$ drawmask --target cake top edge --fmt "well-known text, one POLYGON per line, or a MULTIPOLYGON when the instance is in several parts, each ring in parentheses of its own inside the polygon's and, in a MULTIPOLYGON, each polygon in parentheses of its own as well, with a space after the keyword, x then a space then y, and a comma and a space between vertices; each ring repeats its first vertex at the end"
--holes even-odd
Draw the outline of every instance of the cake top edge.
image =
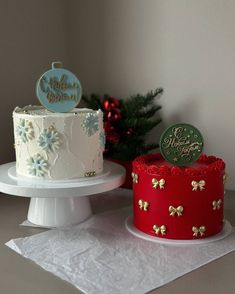
POLYGON ((184 166, 186 167, 179 166, 175 166, 166 162, 162 155, 159 152, 154 154, 149 154, 140 156, 136 158, 133 162, 133 166, 134 170, 142 171, 152 175, 186 175, 195 176, 206 175, 215 172, 224 173, 225 169, 225 162, 221 159, 214 156, 207 156, 206 154, 202 154, 197 160, 197 161, 190 166, 184 166))
POLYGON ((63 113, 53 112, 52 112, 48 110, 42 106, 38 105, 26 105, 28 106, 21 107, 17 106, 14 110, 13 112, 13 116, 16 115, 26 115, 35 117, 36 116, 46 116, 61 117, 61 116, 65 117, 72 116, 76 114, 81 114, 94 113, 98 115, 103 113, 102 112, 99 108, 99 110, 94 110, 86 108, 75 108, 68 112, 63 113))

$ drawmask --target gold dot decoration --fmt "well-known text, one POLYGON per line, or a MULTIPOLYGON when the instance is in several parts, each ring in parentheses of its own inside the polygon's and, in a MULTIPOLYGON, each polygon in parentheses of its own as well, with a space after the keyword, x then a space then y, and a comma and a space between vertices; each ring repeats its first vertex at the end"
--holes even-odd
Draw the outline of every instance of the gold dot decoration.
POLYGON ((131 174, 133 180, 134 181, 132 182, 137 184, 138 183, 138 179, 139 177, 137 176, 139 175, 133 172, 131 174))
POLYGON ((198 237, 196 236, 200 236, 202 237, 205 233, 206 229, 207 228, 203 225, 199 227, 193 226, 192 228, 193 236, 198 237))
POLYGON ((86 177, 92 177, 96 176, 96 172, 94 171, 91 171, 87 172, 83 175, 86 177))
POLYGON ((182 216, 183 211, 183 209, 184 211, 183 206, 173 207, 175 206, 169 206, 169 210, 170 216, 182 216))
POLYGON ((18 140, 14 142, 16 143, 13 144, 13 146, 15 150, 16 146, 22 145, 21 144, 20 140, 18 140))
POLYGON ((152 179, 153 188, 156 189, 159 187, 161 189, 163 189, 165 184, 165 180, 164 179, 160 179, 159 181, 155 178, 152 179))
POLYGON ((52 131, 56 131, 55 126, 54 125, 50 125, 48 129, 48 130, 52 131))
POLYGON ((150 206, 149 202, 145 201, 141 199, 138 201, 138 202, 140 210, 147 211, 148 211, 149 206, 150 206))
POLYGON ((216 201, 215 199, 212 203, 213 209, 214 210, 219 210, 221 208, 222 200, 220 199, 216 201))
POLYGON ((166 226, 165 225, 161 225, 160 227, 155 224, 153 227, 153 229, 156 235, 162 234, 160 235, 166 235, 166 226))
POLYGON ((206 180, 199 180, 201 181, 196 182, 198 181, 192 181, 191 184, 193 188, 192 187, 192 191, 201 191, 205 189, 206 182, 204 181, 206 180))

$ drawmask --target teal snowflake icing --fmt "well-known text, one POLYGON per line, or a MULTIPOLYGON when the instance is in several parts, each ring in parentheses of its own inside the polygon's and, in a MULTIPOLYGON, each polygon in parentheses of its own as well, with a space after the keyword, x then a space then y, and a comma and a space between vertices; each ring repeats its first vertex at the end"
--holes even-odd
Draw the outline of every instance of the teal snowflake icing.
POLYGON ((99 137, 100 145, 102 150, 106 149, 105 148, 106 139, 105 136, 104 131, 101 131, 99 137))
POLYGON ((82 123, 82 126, 84 130, 88 136, 91 136, 97 132, 99 128, 99 117, 94 113, 86 113, 84 119, 82 123))
POLYGON ((47 171, 48 167, 48 162, 39 154, 37 154, 32 157, 30 157, 27 161, 28 170, 29 174, 38 177, 43 177, 47 171))
POLYGON ((20 119, 18 124, 16 128, 16 133, 19 138, 25 143, 33 139, 34 137, 34 132, 32 123, 29 121, 24 119, 20 119))
POLYGON ((59 149, 60 145, 60 140, 59 135, 55 128, 52 126, 47 129, 44 129, 42 133, 40 135, 38 139, 38 143, 39 145, 44 151, 49 152, 54 152, 59 149))

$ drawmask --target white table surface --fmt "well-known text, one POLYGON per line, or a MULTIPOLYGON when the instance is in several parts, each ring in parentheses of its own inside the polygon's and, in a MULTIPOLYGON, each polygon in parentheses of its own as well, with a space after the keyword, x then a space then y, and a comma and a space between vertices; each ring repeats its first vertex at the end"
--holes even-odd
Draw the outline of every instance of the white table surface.
MULTIPOLYGON (((44 231, 44 229, 18 226, 25 218, 28 209, 29 199, 27 198, 11 196, 0 193, 0 289, 0 294, 54 294, 67 294, 80 293, 75 287, 47 272, 32 262, 17 254, 3 244, 11 239, 20 237, 29 236, 44 231)), ((235 293, 235 251, 225 256, 198 269, 160 288, 154 290, 150 293, 163 294, 176 293, 187 294, 210 293, 217 294, 228 294, 235 293)), ((98 213, 108 210, 121 208, 132 204, 132 191, 123 189, 119 189, 90 197, 94 213, 98 213)), ((225 199, 225 216, 235 227, 235 192, 227 192, 225 199)))

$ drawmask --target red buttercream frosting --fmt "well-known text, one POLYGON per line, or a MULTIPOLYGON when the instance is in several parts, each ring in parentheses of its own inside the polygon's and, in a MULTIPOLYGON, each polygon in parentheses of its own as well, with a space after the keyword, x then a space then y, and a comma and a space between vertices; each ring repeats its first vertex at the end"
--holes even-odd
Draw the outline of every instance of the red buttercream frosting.
POLYGON ((133 161, 134 221, 134 225, 140 230, 147 234, 161 238, 185 240, 190 239, 205 238, 219 233, 223 227, 224 193, 224 186, 225 164, 223 160, 212 156, 201 155, 199 159, 189 167, 182 167, 174 166, 166 161, 160 153, 140 156, 133 161))

